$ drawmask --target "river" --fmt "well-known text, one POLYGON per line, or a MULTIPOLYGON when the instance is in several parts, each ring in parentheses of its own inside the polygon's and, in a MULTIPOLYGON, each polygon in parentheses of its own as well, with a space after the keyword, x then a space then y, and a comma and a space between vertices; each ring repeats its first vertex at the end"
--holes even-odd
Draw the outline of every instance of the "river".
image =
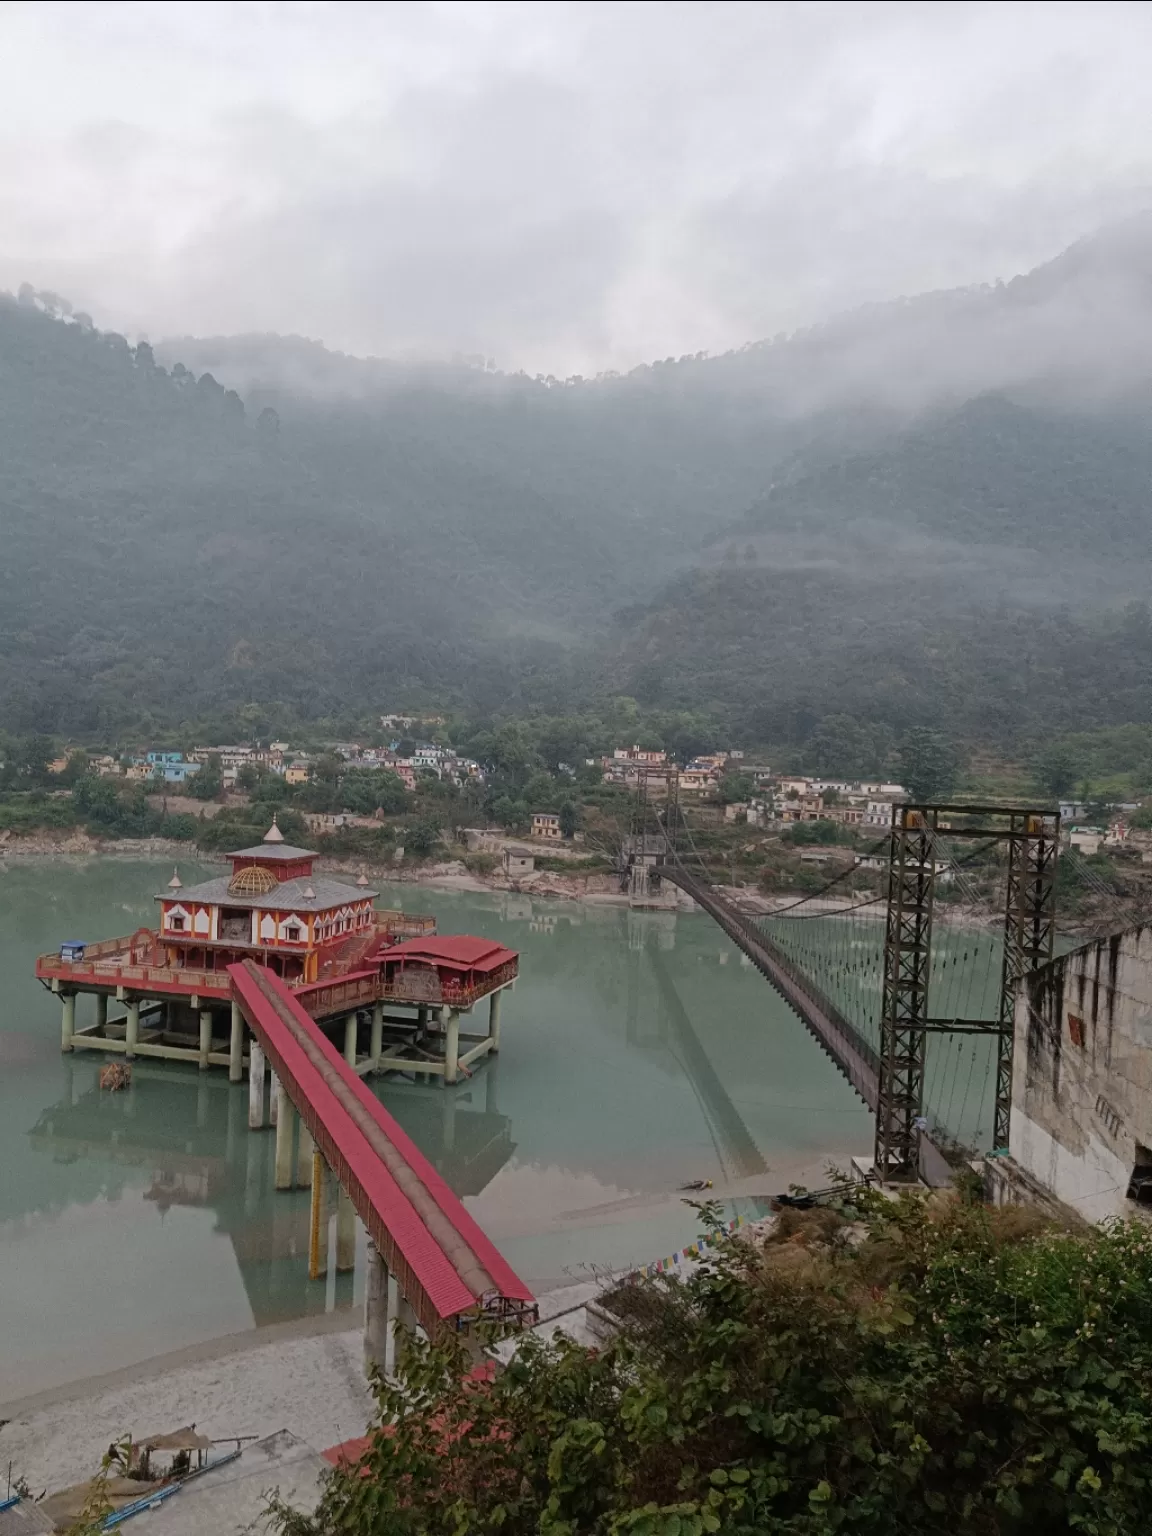
MULTIPOLYGON (((383 889, 380 903, 437 915, 441 931, 487 934, 521 952, 521 978, 504 1004, 501 1055, 454 1089, 389 1079, 368 1080, 536 1293, 609 1267, 661 1258, 692 1239, 696 1224, 675 1193, 689 1179, 712 1179, 721 1193, 736 1184, 732 1213, 758 1215, 762 1196, 786 1186, 791 1168, 871 1150, 870 1116, 793 1014, 707 917, 406 886, 383 889)), ((0 865, 0 1381, 0 1402, 253 1327, 355 1306, 362 1274, 307 1281, 307 1192, 272 1192, 272 1135, 246 1131, 247 1087, 180 1064, 137 1062, 129 1092, 99 1093, 100 1053, 59 1051, 59 1003, 33 978, 34 957, 68 939, 93 941, 155 922, 154 896, 171 876, 171 864, 94 858, 0 865)), ((189 863, 180 867, 186 883, 218 871, 189 863)), ((80 999, 78 1024, 88 1021, 91 999, 80 999)))

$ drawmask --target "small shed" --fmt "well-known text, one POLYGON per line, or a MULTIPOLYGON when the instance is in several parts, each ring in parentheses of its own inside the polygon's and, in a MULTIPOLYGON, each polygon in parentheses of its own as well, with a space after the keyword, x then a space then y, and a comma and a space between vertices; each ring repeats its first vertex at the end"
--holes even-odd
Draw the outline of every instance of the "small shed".
POLYGON ((504 874, 510 877, 516 877, 528 875, 534 873, 535 862, 534 855, 523 851, 505 848, 502 854, 502 863, 504 874))

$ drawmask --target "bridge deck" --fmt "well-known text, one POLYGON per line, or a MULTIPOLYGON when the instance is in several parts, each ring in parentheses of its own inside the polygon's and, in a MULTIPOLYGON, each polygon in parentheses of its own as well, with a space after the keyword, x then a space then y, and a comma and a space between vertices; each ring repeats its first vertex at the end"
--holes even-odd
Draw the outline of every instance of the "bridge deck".
POLYGON ((228 968, 234 997, 320 1152, 346 1192, 428 1334, 481 1317, 523 1320, 535 1311, 532 1295, 429 1162, 330 1043, 284 983, 265 968, 247 961, 228 968))
MULTIPOLYGON (((875 1050, 813 982, 801 972, 756 923, 732 906, 710 883, 667 861, 660 868, 661 877, 683 889, 725 932, 791 1007, 871 1110, 876 1111, 879 1097, 880 1058, 875 1050)), ((932 1138, 925 1133, 920 1139, 920 1173, 933 1187, 951 1184, 953 1169, 932 1138)))

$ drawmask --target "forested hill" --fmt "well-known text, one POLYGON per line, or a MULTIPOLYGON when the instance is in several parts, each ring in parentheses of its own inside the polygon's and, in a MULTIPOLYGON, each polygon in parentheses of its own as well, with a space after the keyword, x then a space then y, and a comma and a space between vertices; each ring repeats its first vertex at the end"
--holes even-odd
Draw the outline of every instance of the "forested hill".
POLYGON ((884 723, 895 733, 921 722, 1013 745, 1046 730, 1145 719, 1152 715, 1152 629, 1143 605, 1152 584, 1152 444, 1143 396, 1134 395, 1104 412, 1073 414, 987 395, 917 424, 877 451, 847 456, 808 470, 796 463, 749 510, 710 536, 706 562, 624 615, 610 674, 614 686, 667 706, 713 700, 732 711, 741 731, 757 739, 803 739, 822 716, 844 713, 884 723))
POLYGON ((0 299, 0 506, 5 544, 0 593, 0 714, 7 729, 109 734, 157 721, 192 719, 247 701, 280 701, 308 717, 417 697, 499 708, 557 647, 585 644, 619 604, 646 592, 697 546, 706 517, 736 513, 763 480, 770 455, 759 439, 729 464, 722 444, 685 433, 658 414, 634 413, 627 423, 563 407, 547 388, 494 399, 470 393, 466 369, 438 381, 414 381, 383 410, 355 404, 287 403, 278 414, 174 363, 169 372, 152 355, 26 294, 23 302, 0 299))
POLYGON ((131 347, 49 294, 0 297, 0 729, 112 740, 254 704, 283 706, 277 718, 349 718, 409 702, 486 712, 577 709, 605 691, 717 710, 743 735, 800 742, 828 714, 851 714, 894 733, 922 719, 1003 741, 1057 717, 1069 725, 1148 717, 1148 626, 1129 605, 1150 587, 1152 227, 1137 220, 1007 284, 875 306, 800 334, 715 358, 697 356, 585 381, 504 375, 474 361, 420 365, 341 357, 301 338, 241 337, 131 347))

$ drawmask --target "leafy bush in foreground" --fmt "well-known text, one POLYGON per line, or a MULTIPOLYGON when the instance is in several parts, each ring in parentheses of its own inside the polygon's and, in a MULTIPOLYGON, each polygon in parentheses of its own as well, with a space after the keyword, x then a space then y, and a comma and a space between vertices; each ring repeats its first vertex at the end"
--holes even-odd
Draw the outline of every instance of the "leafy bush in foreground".
POLYGON ((623 1287, 608 1303, 622 1323, 618 1339, 600 1352, 527 1339, 509 1370, 492 1381, 469 1380, 464 1355, 452 1345, 407 1348, 398 1386, 376 1383, 380 1418, 361 1466, 331 1474, 314 1520, 276 1509, 285 1536, 385 1533, 526 1536, 698 1536, 704 1532, 967 1536, 1080 1531, 1099 1536, 1131 1536, 1152 1529, 1152 1232, 1138 1221, 1074 1234, 1043 1224, 1033 1213, 911 1196, 894 1205, 872 1196, 867 1211, 786 1213, 761 1249, 739 1239, 721 1243, 715 1258, 684 1283, 657 1279, 623 1287))

